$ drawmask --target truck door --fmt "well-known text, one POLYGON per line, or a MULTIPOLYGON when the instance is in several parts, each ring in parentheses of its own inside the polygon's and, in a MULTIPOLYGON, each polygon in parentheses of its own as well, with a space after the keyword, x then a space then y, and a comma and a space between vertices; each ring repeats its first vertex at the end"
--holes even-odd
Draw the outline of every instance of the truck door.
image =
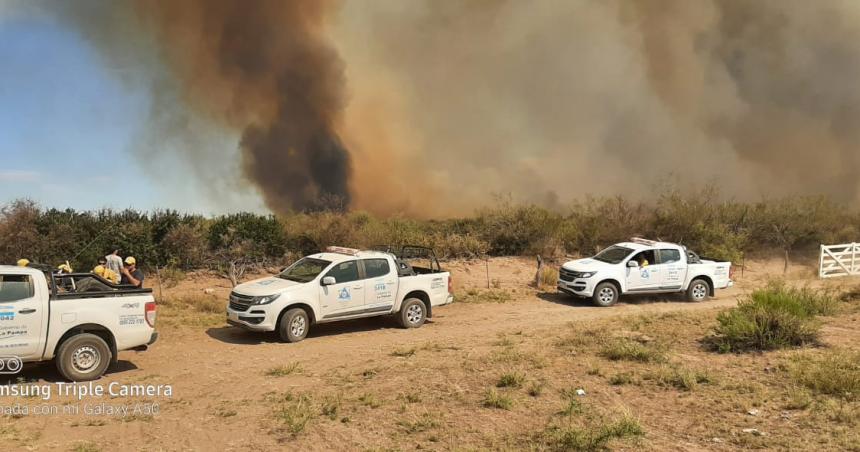
POLYGON ((655 290, 659 287, 660 283, 661 271, 659 265, 655 265, 656 260, 654 250, 645 250, 634 255, 630 260, 639 262, 639 267, 627 267, 627 291, 632 292, 655 290))
POLYGON ((681 252, 677 249, 660 249, 659 254, 660 275, 661 280, 660 289, 681 289, 683 285, 686 273, 685 269, 685 265, 681 258, 681 252))
POLYGON ((390 308, 394 305, 397 288, 397 274, 392 267, 388 259, 382 258, 377 258, 373 259, 364 259, 361 261, 364 267, 365 275, 365 307, 370 310, 376 308, 390 308))
POLYGON ((0 356, 15 356, 23 359, 41 355, 43 316, 47 314, 47 304, 43 302, 48 299, 47 288, 36 288, 35 281, 31 274, 0 274, 0 356))
POLYGON ((335 277, 336 284, 320 287, 320 300, 324 313, 324 317, 343 315, 349 315, 354 311, 363 310, 365 297, 365 282, 360 279, 359 274, 358 261, 352 260, 339 263, 330 269, 323 277, 335 277))

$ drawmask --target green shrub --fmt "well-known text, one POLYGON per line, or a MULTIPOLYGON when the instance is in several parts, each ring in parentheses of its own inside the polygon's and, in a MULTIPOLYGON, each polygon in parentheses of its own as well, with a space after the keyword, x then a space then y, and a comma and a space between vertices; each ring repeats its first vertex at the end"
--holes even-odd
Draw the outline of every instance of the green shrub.
POLYGON ((737 307, 720 313, 717 317, 718 324, 714 331, 714 335, 705 340, 715 350, 722 352, 738 352, 754 350, 770 350, 813 343, 818 339, 819 323, 814 319, 817 315, 833 313, 838 303, 830 294, 806 288, 799 289, 788 287, 784 283, 776 282, 755 291, 739 303, 737 307))

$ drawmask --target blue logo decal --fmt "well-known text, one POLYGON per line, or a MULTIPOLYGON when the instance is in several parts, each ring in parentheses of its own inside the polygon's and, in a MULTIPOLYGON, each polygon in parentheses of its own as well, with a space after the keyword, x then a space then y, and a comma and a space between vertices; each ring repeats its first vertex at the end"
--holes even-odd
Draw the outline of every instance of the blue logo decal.
POLYGON ((14 320, 15 315, 15 311, 10 311, 12 312, 0 312, 0 321, 7 320, 14 320))
POLYGON ((386 284, 383 282, 379 282, 381 283, 376 283, 375 288, 376 291, 385 290, 386 288, 386 284))
POLYGON ((642 268, 640 272, 641 277, 645 279, 649 279, 650 278, 650 274, 647 268, 642 268))
POLYGON ((347 288, 343 288, 339 293, 338 298, 340 300, 346 301, 351 299, 351 296, 347 288))

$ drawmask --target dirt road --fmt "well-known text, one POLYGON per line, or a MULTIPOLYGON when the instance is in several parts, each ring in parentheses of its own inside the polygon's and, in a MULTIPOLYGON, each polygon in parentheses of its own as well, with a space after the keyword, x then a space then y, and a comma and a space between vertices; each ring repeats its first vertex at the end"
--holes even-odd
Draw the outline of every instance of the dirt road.
MULTIPOLYGON (((504 438, 505 422, 471 407, 471 400, 481 397, 470 392, 470 381, 481 378, 480 358, 493 349, 493 342, 504 336, 551 337, 572 322, 586 324, 603 318, 642 314, 712 310, 735 305, 739 293, 761 282, 770 269, 754 274, 704 303, 687 303, 679 297, 630 298, 611 308, 600 308, 550 292, 537 292, 527 288, 531 270, 528 260, 508 259, 493 263, 498 286, 512 291, 513 301, 503 303, 454 304, 437 310, 431 322, 416 330, 402 330, 390 319, 373 319, 317 326, 303 343, 282 344, 272 335, 249 333, 222 325, 200 326, 177 325, 162 328, 159 342, 146 353, 120 352, 120 363, 98 383, 172 385, 173 397, 86 399, 80 402, 68 397, 54 397, 46 403, 59 404, 113 404, 158 403, 158 413, 134 416, 68 415, 5 417, 2 432, 5 440, 36 449, 91 447, 107 451, 122 448, 168 450, 272 449, 286 441, 311 449, 362 449, 382 447, 415 448, 408 436, 396 433, 398 412, 404 410, 403 394, 436 394, 422 399, 432 411, 435 399, 453 415, 444 423, 461 422, 475 427, 440 434, 433 448, 453 448, 460 444, 498 444, 492 435, 504 438), (278 419, 276 398, 288 393, 311 394, 319 404, 325 398, 345 399, 339 413, 330 420, 312 422, 299 436, 284 432, 278 419), (278 377, 271 369, 292 364, 297 366, 278 377), (481 427, 483 421, 492 423, 492 428, 481 427)), ((460 290, 479 285, 485 278, 480 263, 454 265, 454 276, 460 290)), ((43 383, 58 380, 51 363, 26 369, 24 377, 43 383)), ((166 295, 195 291, 214 282, 202 279, 166 291, 166 295)), ((223 296, 228 289, 220 287, 217 296, 223 296)), ((14 401, 3 397, 5 406, 14 401)), ((32 404, 42 401, 27 399, 32 404)))

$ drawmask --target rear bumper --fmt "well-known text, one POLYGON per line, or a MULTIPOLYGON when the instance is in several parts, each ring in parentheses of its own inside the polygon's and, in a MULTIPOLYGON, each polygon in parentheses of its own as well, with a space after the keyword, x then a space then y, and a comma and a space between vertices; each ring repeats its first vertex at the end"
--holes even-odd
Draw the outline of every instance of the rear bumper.
POLYGON ((153 332, 148 343, 146 344, 131 348, 130 350, 140 352, 148 350, 149 346, 153 344, 157 341, 158 337, 158 333, 157 331, 153 331, 153 332))

